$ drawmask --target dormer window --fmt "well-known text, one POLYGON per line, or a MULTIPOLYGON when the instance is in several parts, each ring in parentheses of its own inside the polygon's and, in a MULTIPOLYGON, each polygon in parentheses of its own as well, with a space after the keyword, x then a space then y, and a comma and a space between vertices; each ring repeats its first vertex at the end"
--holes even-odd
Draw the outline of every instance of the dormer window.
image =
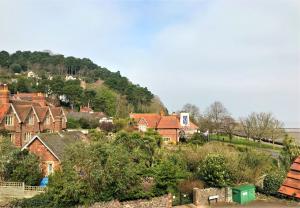
POLYGON ((29 123, 29 125, 34 125, 34 116, 30 116, 28 121, 29 123))
POLYGON ((11 115, 7 115, 5 118, 5 125, 8 126, 13 126, 14 124, 14 117, 11 115))

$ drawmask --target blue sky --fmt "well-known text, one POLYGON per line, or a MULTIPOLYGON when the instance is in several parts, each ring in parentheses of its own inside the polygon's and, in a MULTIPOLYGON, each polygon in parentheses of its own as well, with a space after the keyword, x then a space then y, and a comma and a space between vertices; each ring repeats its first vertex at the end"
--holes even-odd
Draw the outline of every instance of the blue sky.
POLYGON ((119 70, 124 75, 134 82, 147 87, 161 98, 171 112, 181 108, 187 102, 196 104, 202 112, 215 100, 221 101, 235 118, 246 116, 252 112, 272 112, 279 119, 285 122, 287 127, 300 127, 300 1, 296 0, 175 0, 153 1, 123 0, 118 1, 24 0, 0 0, 0 50, 6 50, 12 52, 19 50, 48 50, 69 56, 88 57, 96 63, 115 71, 119 70))

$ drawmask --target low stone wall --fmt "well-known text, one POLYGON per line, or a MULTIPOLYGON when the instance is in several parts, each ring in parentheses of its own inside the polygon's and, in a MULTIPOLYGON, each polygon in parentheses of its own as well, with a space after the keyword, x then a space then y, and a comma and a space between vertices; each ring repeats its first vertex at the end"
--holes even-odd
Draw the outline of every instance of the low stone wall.
MULTIPOLYGON (((210 196, 219 195, 218 202, 232 202, 232 193, 231 188, 227 187, 228 188, 210 188, 204 189, 194 188, 193 191, 193 201, 194 205, 198 206, 201 205, 207 205, 209 204, 208 197, 210 196)), ((215 202, 210 202, 213 203, 215 202)))
POLYGON ((172 198, 171 194, 160 197, 156 197, 149 200, 140 200, 121 202, 117 201, 103 202, 96 203, 93 205, 89 207, 91 208, 171 208, 172 206, 172 198))

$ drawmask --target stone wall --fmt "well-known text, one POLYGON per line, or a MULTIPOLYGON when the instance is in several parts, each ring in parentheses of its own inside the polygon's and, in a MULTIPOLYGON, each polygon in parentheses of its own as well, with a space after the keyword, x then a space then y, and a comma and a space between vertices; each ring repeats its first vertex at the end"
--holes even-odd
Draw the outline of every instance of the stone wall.
MULTIPOLYGON (((232 193, 231 188, 227 187, 228 188, 212 188, 202 189, 194 188, 193 191, 193 201, 194 205, 198 206, 201 205, 207 205, 209 204, 208 199, 209 196, 219 195, 218 202, 232 202, 232 193)), ((211 201, 211 203, 214 203, 216 201, 211 201)))
POLYGON ((121 202, 117 201, 103 202, 96 203, 93 205, 89 207, 92 208, 171 208, 172 206, 172 198, 171 194, 163 196, 159 197, 156 197, 149 200, 140 200, 121 202))

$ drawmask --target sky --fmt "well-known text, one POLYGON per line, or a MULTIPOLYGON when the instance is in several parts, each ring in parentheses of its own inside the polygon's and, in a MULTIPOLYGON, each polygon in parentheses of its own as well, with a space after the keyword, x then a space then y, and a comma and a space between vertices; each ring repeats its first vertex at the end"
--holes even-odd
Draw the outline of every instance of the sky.
POLYGON ((159 96, 170 112, 180 110, 184 104, 189 103, 197 105, 202 113, 213 101, 220 101, 235 118, 245 117, 252 112, 271 112, 288 127, 300 127, 300 0, 294 0, 129 0, 93 0, 0 0, 0 49, 12 53, 18 50, 40 51, 47 50, 68 56, 87 57, 97 64, 108 68, 113 71, 119 71, 133 82, 146 87, 159 96))

